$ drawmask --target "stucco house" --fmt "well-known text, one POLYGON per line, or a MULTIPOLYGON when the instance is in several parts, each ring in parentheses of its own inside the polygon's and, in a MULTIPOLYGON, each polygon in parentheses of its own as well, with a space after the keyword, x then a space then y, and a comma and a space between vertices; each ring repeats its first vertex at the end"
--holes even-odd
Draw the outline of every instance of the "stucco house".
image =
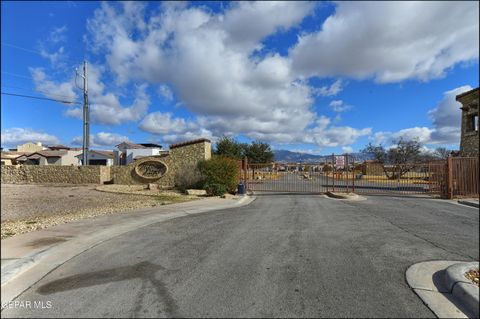
POLYGON ((1 165, 16 165, 18 164, 16 160, 19 157, 29 153, 19 152, 14 152, 9 151, 5 152, 1 152, 1 165))
POLYGON ((80 160, 76 156, 82 151, 76 150, 46 150, 44 151, 39 151, 27 154, 21 156, 16 158, 16 161, 21 164, 28 165, 71 165, 76 166, 80 165, 80 160))
POLYGON ((138 144, 130 142, 125 141, 115 146, 117 149, 113 151, 114 155, 114 165, 127 165, 131 163, 136 159, 148 156, 154 156, 159 155, 164 152, 161 145, 150 143, 142 143, 138 144))
POLYGON ((33 143, 29 142, 21 145, 18 145, 16 151, 21 152, 35 152, 45 150, 46 148, 47 147, 43 146, 41 142, 33 143))
POLYGON ((456 100, 462 104, 461 111, 462 109, 461 131, 460 152, 460 156, 467 157, 479 156, 479 117, 480 113, 479 106, 479 87, 476 88, 456 96, 456 100))

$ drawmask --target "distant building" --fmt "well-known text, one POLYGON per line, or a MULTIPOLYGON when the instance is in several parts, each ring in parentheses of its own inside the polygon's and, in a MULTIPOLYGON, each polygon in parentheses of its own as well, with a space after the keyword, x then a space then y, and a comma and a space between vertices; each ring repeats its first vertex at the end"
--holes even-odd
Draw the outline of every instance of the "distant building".
MULTIPOLYGON (((22 145, 18 145, 16 151, 21 152, 34 152, 41 151, 46 149, 42 144, 41 142, 33 143, 29 142, 22 145)), ((12 151, 15 149, 11 149, 12 151)))
MULTIPOLYGON (((114 163, 114 153, 115 152, 111 151, 90 150, 88 154, 89 154, 88 161, 88 165, 97 165, 112 166, 114 163)), ((80 163, 83 163, 82 158, 83 160, 83 152, 76 156, 79 159, 80 163)))
POLYGON ((80 165, 80 160, 76 156, 82 151, 74 150, 46 150, 25 154, 16 158, 16 162, 20 164, 27 165, 71 165, 76 166, 80 165))
POLYGON ((23 155, 27 153, 19 152, 15 152, 9 151, 7 152, 1 152, 1 165, 16 165, 18 164, 16 160, 18 157, 23 155))
POLYGON ((461 111, 462 109, 461 131, 460 152, 460 156, 466 157, 479 156, 479 87, 456 96, 456 100, 462 104, 461 111))
POLYGON ((135 159, 150 156, 160 155, 162 152, 162 146, 157 144, 149 143, 138 144, 129 142, 123 142, 115 146, 117 147, 114 151, 114 165, 127 165, 134 161, 135 159))

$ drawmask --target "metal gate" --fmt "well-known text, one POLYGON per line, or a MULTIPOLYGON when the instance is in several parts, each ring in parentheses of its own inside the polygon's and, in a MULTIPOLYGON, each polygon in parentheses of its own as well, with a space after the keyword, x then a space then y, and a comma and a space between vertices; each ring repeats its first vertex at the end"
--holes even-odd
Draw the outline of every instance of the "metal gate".
POLYGON ((327 191, 328 178, 323 175, 321 171, 320 165, 310 164, 291 164, 273 163, 271 164, 248 164, 246 174, 247 189, 251 191, 287 192, 314 193, 323 193, 327 191))
POLYGON ((355 162, 353 158, 347 155, 333 155, 324 162, 314 163, 287 164, 283 163, 259 164, 248 164, 244 160, 242 178, 246 184, 247 190, 255 192, 284 192, 307 193, 324 193, 328 191, 339 192, 353 192, 361 194, 383 194, 402 195, 419 194, 444 195, 447 191, 448 186, 447 177, 447 166, 446 161, 438 161, 411 165, 407 167, 383 166, 367 162, 355 162))

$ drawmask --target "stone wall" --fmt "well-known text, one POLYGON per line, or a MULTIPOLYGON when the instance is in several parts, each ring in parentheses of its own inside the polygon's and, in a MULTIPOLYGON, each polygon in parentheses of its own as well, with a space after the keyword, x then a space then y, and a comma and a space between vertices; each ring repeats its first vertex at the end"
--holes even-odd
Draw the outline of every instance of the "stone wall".
POLYGON ((479 109, 479 88, 475 89, 457 96, 457 100, 462 104, 462 114, 460 152, 460 156, 465 157, 479 156, 479 129, 475 130, 473 126, 472 119, 474 116, 478 116, 479 109))
POLYGON ((1 183, 14 183, 24 184, 33 183, 46 184, 50 183, 69 184, 100 184, 110 179, 108 167, 98 166, 57 166, 19 165, 14 166, 1 166, 1 183))
POLYGON ((130 185, 154 183, 165 189, 171 188, 175 186, 175 175, 186 170, 194 170, 199 160, 211 159, 211 144, 209 140, 203 139, 172 145, 169 154, 163 154, 155 156, 150 156, 139 159, 128 165, 124 166, 98 166, 94 165, 86 166, 28 165, 8 166, 2 166, 1 175, 1 183, 54 183, 87 184, 91 183, 98 184, 102 184, 105 182, 130 185), (165 170, 162 175, 158 177, 141 177, 135 169, 140 165, 147 162, 161 163, 165 170))
POLYGON ((166 189, 174 187, 174 180, 175 172, 172 167, 171 157, 167 154, 163 155, 146 157, 129 164, 125 166, 111 166, 110 169, 111 181, 115 184, 122 184, 129 185, 142 184, 153 183, 157 184, 162 188, 166 189), (140 164, 149 161, 156 161, 161 163, 165 165, 167 169, 165 173, 159 178, 154 180, 147 180, 138 175, 135 171, 135 167, 140 164))
POLYGON ((204 139, 200 140, 178 144, 170 146, 170 154, 172 161, 172 165, 173 170, 178 171, 185 168, 195 167, 197 163, 201 160, 206 160, 211 158, 211 141, 204 139))
POLYGON ((211 159, 211 141, 204 139, 171 145, 169 154, 164 154, 156 156, 151 156, 143 158, 125 166, 111 166, 111 176, 113 184, 140 184, 153 183, 157 184, 162 188, 171 188, 175 186, 175 175, 185 170, 194 170, 199 160, 211 159), (158 161, 162 163, 167 167, 167 171, 160 178, 153 180, 146 180, 142 178, 135 173, 135 167, 146 161, 158 161))

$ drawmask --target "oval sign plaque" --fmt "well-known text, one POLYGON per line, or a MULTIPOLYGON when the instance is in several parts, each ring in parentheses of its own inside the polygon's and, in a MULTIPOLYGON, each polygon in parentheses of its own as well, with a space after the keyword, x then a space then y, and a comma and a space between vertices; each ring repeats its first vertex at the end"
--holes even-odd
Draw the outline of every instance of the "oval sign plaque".
POLYGON ((135 167, 135 171, 137 175, 145 179, 154 180, 152 179, 157 179, 163 176, 167 170, 167 169, 166 165, 161 162, 157 161, 146 161, 141 163, 140 163, 135 167))

